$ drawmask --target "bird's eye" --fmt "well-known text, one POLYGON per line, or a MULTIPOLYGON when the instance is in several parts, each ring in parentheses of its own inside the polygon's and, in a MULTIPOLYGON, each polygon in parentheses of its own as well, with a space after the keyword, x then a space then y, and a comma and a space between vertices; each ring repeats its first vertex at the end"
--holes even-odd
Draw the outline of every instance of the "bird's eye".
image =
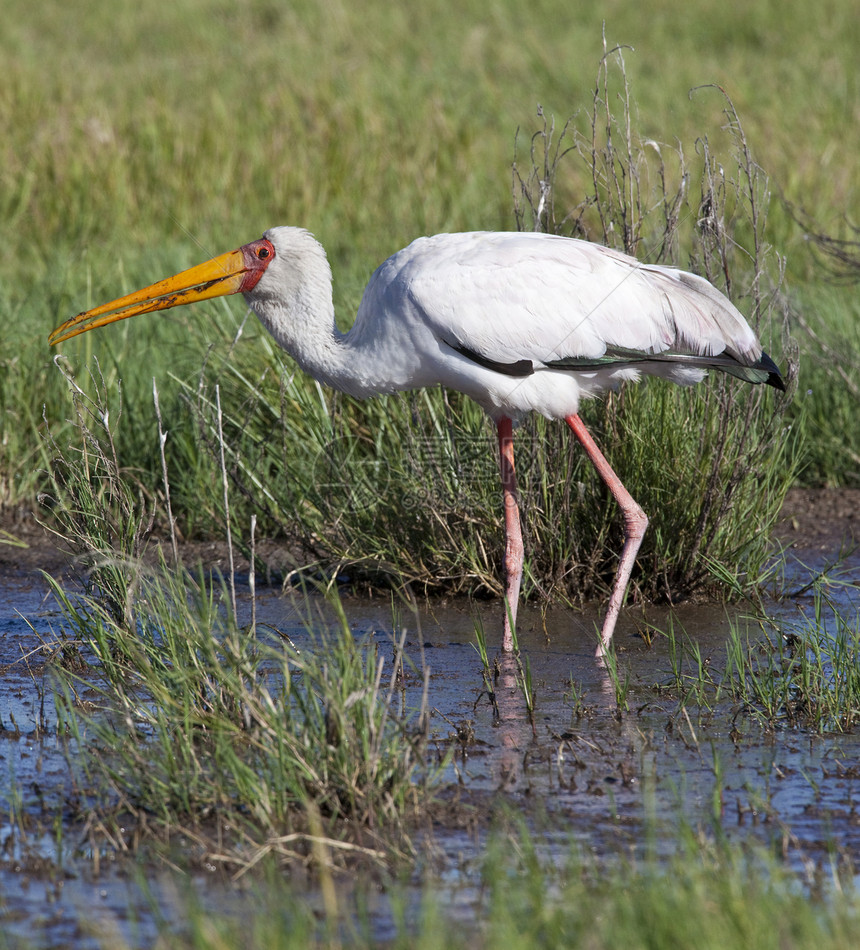
POLYGON ((259 259, 263 260, 268 258, 270 254, 269 248, 263 246, 257 249, 257 255, 259 259))

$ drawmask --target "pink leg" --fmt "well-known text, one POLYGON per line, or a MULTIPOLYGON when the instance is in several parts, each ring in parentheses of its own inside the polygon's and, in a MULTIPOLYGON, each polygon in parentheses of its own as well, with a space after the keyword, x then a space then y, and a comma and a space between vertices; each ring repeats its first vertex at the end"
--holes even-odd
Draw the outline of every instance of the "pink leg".
POLYGON ((603 656, 608 649, 621 608, 636 556, 648 524, 648 518, 626 489, 599 449, 578 415, 567 416, 565 421, 581 444, 622 510, 624 521, 625 541, 618 567, 615 581, 601 633, 601 641, 597 649, 597 656, 603 656))
POLYGON ((513 651, 513 630, 515 626, 519 594, 523 570, 524 551, 520 523, 514 463, 512 419, 504 417, 497 424, 504 509, 506 542, 504 563, 506 580, 503 652, 509 653, 513 651))

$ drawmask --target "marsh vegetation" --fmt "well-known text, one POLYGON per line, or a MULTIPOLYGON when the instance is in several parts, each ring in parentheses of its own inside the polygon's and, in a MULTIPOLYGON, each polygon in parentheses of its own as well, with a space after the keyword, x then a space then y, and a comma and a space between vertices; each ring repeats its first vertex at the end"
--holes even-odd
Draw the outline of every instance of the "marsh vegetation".
MULTIPOLYGON (((3 628, 6 695, 0 728, 10 750, 3 810, 4 881, 24 873, 58 903, 64 881, 104 881, 129 859, 145 869, 134 901, 71 945, 256 946, 618 946, 856 946, 855 731, 859 714, 857 554, 845 548, 804 574, 771 542, 774 525, 791 486, 859 482, 857 290, 826 282, 796 223, 802 214, 835 237, 857 216, 855 52, 860 42, 851 4, 836 2, 811 38, 806 6, 784 3, 777 17, 740 5, 725 22, 701 10, 647 18, 625 8, 603 34, 636 43, 637 52, 601 40, 600 16, 552 9, 460 5, 456 39, 437 4, 399 13, 383 3, 346 7, 183 0, 154 16, 144 8, 10 10, 0 44, 8 70, 0 105, 4 132, 0 232, 17 252, 0 263, 3 322, 0 502, 6 512, 34 508, 67 552, 75 574, 46 579, 56 608, 3 628), (423 392, 361 403, 323 390, 300 373, 238 306, 221 303, 72 340, 53 360, 43 337, 69 314, 240 243, 283 221, 315 230, 333 257, 337 311, 347 319, 373 266, 421 232, 532 227, 585 237, 708 275, 746 313, 791 382, 786 398, 715 379, 686 392, 657 382, 625 389, 585 412, 610 461, 652 518, 629 598, 628 627, 604 670, 592 664, 593 606, 604 596, 621 536, 614 508, 559 428, 531 419, 518 436, 528 562, 518 665, 500 661, 486 600, 499 594, 502 541, 492 435, 478 408, 453 393, 423 392), (188 558, 188 541, 215 538, 228 554, 221 576, 188 558), (279 563, 268 560, 260 539, 278 542, 279 563), (282 606, 270 617, 261 587, 282 606), (465 596, 458 618, 443 600, 465 596)), ((7 944, 42 942, 15 925, 22 892, 0 904, 7 944)))

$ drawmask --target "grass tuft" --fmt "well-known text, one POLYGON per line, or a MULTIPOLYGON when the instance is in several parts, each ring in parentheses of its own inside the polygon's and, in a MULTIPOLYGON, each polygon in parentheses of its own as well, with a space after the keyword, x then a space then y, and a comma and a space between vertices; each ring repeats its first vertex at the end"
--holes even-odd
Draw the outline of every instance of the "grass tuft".
MULTIPOLYGON (((775 635, 754 643, 744 637, 737 625, 732 625, 728 648, 726 686, 750 713, 770 725, 800 727, 820 733, 850 732, 860 724, 860 611, 848 616, 845 605, 835 602, 828 589, 834 581, 826 576, 816 578, 812 585, 813 605, 811 615, 802 620, 778 625, 775 635)), ((857 584, 843 583, 857 594, 857 584)))
POLYGON ((446 915, 443 901, 432 892, 422 896, 399 884, 389 888, 385 909, 361 888, 334 891, 322 922, 299 893, 274 881, 259 886, 251 895, 258 913, 213 914, 199 897, 189 894, 175 910, 184 922, 181 936, 165 920, 159 939, 166 948, 269 948, 378 947, 381 940, 373 925, 384 914, 387 925, 385 945, 423 950, 476 948, 584 948, 697 946, 705 950, 739 950, 753 946, 767 950, 801 950, 812 945, 823 950, 848 950, 856 945, 858 900, 849 868, 811 869, 804 889, 769 850, 711 838, 682 824, 673 837, 672 856, 662 862, 652 858, 627 857, 604 863, 598 858, 559 848, 557 838, 528 831, 522 822, 493 832, 480 865, 452 883, 456 905, 453 916, 446 915))
POLYGON ((410 852, 406 820, 427 797, 435 772, 426 766, 427 687, 408 703, 394 693, 407 665, 402 641, 355 640, 335 592, 305 598, 302 643, 261 625, 239 626, 234 589, 166 563, 159 553, 143 561, 154 520, 153 507, 143 495, 135 495, 116 454, 115 427, 101 380, 97 398, 88 398, 69 376, 79 445, 57 455, 52 471, 54 517, 77 552, 86 583, 83 595, 75 596, 48 577, 62 614, 62 638, 67 650, 74 648, 82 662, 57 668, 62 688, 61 717, 79 749, 72 768, 91 796, 85 805, 114 836, 130 814, 138 835, 182 833, 215 860, 246 868, 266 854, 320 861, 321 847, 334 864, 358 856, 386 864, 410 852))
POLYGON ((394 677, 403 656, 396 643, 391 671, 378 644, 369 639, 357 644, 335 600, 335 620, 308 602, 307 633, 299 646, 286 636, 265 630, 256 638, 234 625, 225 606, 226 590, 219 596, 200 579, 196 583, 164 566, 150 572, 131 562, 123 566, 135 579, 134 627, 128 629, 92 598, 74 599, 53 583, 67 639, 74 639, 89 661, 85 671, 65 672, 62 716, 84 754, 77 767, 82 787, 97 790, 94 809, 103 823, 131 813, 140 828, 180 831, 226 863, 243 867, 269 852, 283 858, 308 858, 316 834, 330 838, 329 852, 338 856, 362 855, 384 863, 408 852, 404 821, 424 798, 430 777, 424 766, 425 712, 417 708, 400 715, 392 698, 394 677))

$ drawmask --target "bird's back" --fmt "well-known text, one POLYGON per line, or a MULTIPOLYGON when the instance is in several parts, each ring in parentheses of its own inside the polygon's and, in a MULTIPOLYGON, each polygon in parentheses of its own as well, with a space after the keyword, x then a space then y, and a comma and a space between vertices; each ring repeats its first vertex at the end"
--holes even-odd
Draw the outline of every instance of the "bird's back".
POLYGON ((539 233, 471 232, 420 238, 382 264, 374 274, 364 296, 354 332, 358 338, 371 327, 377 344, 388 348, 391 362, 406 349, 419 355, 403 374, 422 386, 438 382, 470 393, 494 415, 510 410, 514 414, 533 408, 550 415, 575 410, 580 393, 592 394, 644 372, 686 383, 698 381, 710 365, 741 375, 761 359, 761 345, 739 310, 704 278, 672 268, 645 264, 611 249, 584 241, 539 233), (540 377, 517 387, 516 405, 505 405, 510 385, 487 374, 494 372, 499 376, 540 377), (540 388, 554 397, 548 401, 537 394, 540 388), (575 388, 569 399, 556 396, 575 388))
POLYGON ((598 358, 608 347, 647 353, 677 352, 714 355, 725 351, 742 361, 756 361, 762 348, 742 315, 727 298, 700 277, 668 267, 645 265, 617 251, 588 242, 538 233, 474 232, 421 238, 390 258, 377 270, 367 292, 390 311, 413 310, 439 338, 455 337, 486 357, 505 363, 526 358, 543 363, 578 357, 598 358))

